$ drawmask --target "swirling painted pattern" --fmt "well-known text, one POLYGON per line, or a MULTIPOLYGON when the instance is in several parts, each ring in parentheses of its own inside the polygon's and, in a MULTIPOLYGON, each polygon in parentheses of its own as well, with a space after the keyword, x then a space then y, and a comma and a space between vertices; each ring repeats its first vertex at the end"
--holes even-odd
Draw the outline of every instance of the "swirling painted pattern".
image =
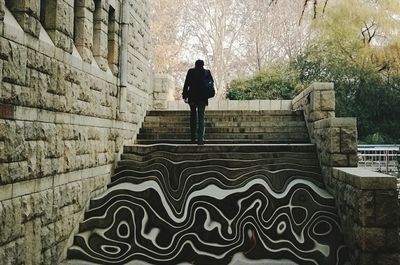
POLYGON ((101 264, 194 264, 347 264, 347 250, 343 244, 343 237, 333 198, 322 186, 317 177, 318 171, 306 166, 268 164, 267 161, 237 161, 235 167, 227 167, 225 162, 218 160, 175 162, 161 157, 144 163, 128 161, 121 163, 107 192, 101 196, 92 200, 90 210, 86 213, 85 220, 80 227, 80 233, 75 237, 74 246, 69 249, 69 256, 101 264))

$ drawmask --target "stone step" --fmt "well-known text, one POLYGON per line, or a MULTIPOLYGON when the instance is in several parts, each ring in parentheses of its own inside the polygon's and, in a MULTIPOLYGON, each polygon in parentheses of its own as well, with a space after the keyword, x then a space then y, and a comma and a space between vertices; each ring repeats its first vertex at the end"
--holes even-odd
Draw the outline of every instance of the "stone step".
POLYGON ((123 154, 149 155, 158 152, 164 152, 177 155, 190 153, 203 154, 216 153, 214 154, 229 153, 245 154, 264 153, 297 153, 311 153, 316 157, 316 146, 310 143, 292 144, 259 144, 255 145, 247 144, 209 144, 201 146, 189 144, 181 145, 183 144, 175 144, 157 143, 159 144, 145 145, 134 145, 124 146, 123 154))
MULTIPOLYGON (((205 117, 205 121, 210 123, 225 122, 261 122, 265 123, 278 122, 303 121, 304 121, 304 117, 299 115, 266 116, 256 115, 239 116, 235 115, 224 115, 226 116, 218 115, 211 116, 207 115, 205 117)), ((181 115, 179 116, 146 116, 144 120, 147 123, 162 123, 177 122, 184 123, 190 121, 190 115, 185 116, 181 115)))
POLYGON ((262 159, 269 160, 265 163, 287 163, 318 166, 319 164, 316 154, 308 152, 255 152, 251 153, 235 152, 220 152, 216 153, 212 152, 197 152, 193 150, 182 153, 171 153, 167 151, 157 151, 144 155, 140 155, 132 153, 122 154, 121 157, 121 161, 118 165, 126 160, 139 161, 137 162, 148 161, 160 157, 168 157, 169 160, 174 161, 194 160, 194 161, 210 159, 221 159, 225 160, 229 159, 238 160, 258 160, 262 159))
MULTIPOLYGON (((257 127, 259 126, 249 127, 215 127, 211 126, 205 127, 206 133, 247 133, 245 132, 254 133, 259 132, 263 133, 278 132, 307 132, 307 128, 304 126, 277 126, 269 125, 271 126, 257 127)), ((154 133, 169 132, 186 133, 190 133, 190 127, 170 126, 160 127, 149 127, 145 126, 140 129, 140 133, 154 133)))
MULTIPOLYGON (((276 144, 283 143, 294 144, 298 143, 300 144, 305 143, 309 143, 309 140, 303 139, 281 138, 276 139, 271 139, 267 140, 261 139, 206 139, 203 143, 207 145, 212 144, 251 144, 255 145, 264 144, 276 144)), ((150 145, 162 143, 169 144, 190 144, 189 138, 185 139, 138 139, 134 142, 137 144, 144 145, 150 145)))
MULTIPOLYGON (((206 116, 227 116, 231 115, 236 116, 257 115, 264 116, 289 116, 296 115, 303 116, 303 112, 301 111, 281 110, 263 110, 259 111, 243 110, 228 110, 224 111, 216 110, 207 110, 206 108, 206 116)), ((165 111, 162 110, 158 111, 148 111, 146 116, 159 116, 157 117, 164 116, 186 116, 190 115, 190 111, 165 111)))
MULTIPOLYGON (((273 140, 271 141, 283 139, 302 140, 309 140, 308 133, 304 132, 280 132, 258 133, 252 133, 248 132, 244 133, 209 133, 205 134, 206 140, 216 139, 227 139, 225 140, 234 139, 245 139, 268 140, 273 140)), ((158 139, 158 140, 163 139, 161 140, 170 139, 190 139, 190 134, 188 133, 167 132, 165 133, 154 133, 150 134, 146 133, 139 134, 137 137, 138 140, 147 139, 153 140, 158 139)))
MULTIPOLYGON (((242 129, 251 128, 273 128, 278 127, 276 128, 289 127, 301 127, 306 128, 306 126, 304 123, 303 125, 295 123, 281 123, 267 124, 256 122, 239 122, 241 123, 233 122, 222 122, 220 123, 205 123, 205 128, 224 128, 222 129, 229 128, 244 128, 242 129)), ((149 129, 153 129, 162 128, 166 129, 171 128, 184 128, 190 126, 190 124, 188 123, 180 123, 173 122, 169 123, 160 124, 150 123, 146 123, 142 124, 142 128, 149 129)))
POLYGON ((307 259, 316 264, 344 264, 346 254, 343 250, 343 239, 333 197, 324 190, 321 173, 314 144, 220 144, 200 146, 194 145, 155 144, 126 146, 105 193, 92 199, 74 238, 73 246, 68 249, 68 258, 72 261, 84 260, 88 264, 141 264, 142 260, 150 264, 231 264, 237 252, 241 253, 251 249, 252 260, 243 260, 243 265, 253 264, 256 259, 262 264, 276 264, 275 260, 288 260, 300 264, 307 259), (317 253, 310 257, 315 251, 315 244, 326 245, 328 256, 317 253), (293 233, 311 235, 303 237, 304 243, 299 244, 293 233), (268 249, 275 249, 271 257, 268 249), (282 246, 280 241, 289 243, 282 246), (222 256, 218 253, 227 253, 222 256))

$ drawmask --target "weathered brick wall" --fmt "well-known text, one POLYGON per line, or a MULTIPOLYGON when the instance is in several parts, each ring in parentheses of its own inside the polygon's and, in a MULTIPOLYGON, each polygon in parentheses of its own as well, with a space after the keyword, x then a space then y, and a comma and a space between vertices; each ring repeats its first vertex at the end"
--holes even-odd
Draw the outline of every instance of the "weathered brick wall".
POLYGON ((341 219, 345 237, 345 242, 351 250, 350 255, 352 264, 391 265, 395 265, 400 264, 400 245, 398 224, 399 212, 399 207, 397 198, 396 181, 395 177, 357 168, 333 168, 332 185, 341 219))
MULTIPOLYGON (((84 62, 75 48, 69 48, 74 42, 69 31, 64 29, 73 29, 73 12, 72 1, 57 0, 51 1, 58 6, 54 11, 54 20, 49 20, 53 25, 55 32, 48 31, 51 41, 27 30, 33 28, 28 25, 22 26, 7 19, 3 21, 4 13, 8 12, 5 17, 16 14, 5 9, 4 0, 0 0, 0 169, 0 264, 57 264, 63 259, 89 199, 103 192, 112 172, 113 165, 124 144, 130 143, 134 140, 146 110, 151 106, 152 95, 151 82, 152 76, 149 63, 149 56, 148 2, 139 0, 129 1, 131 7, 129 50, 129 82, 127 98, 128 108, 125 113, 119 113, 119 81, 115 75, 115 60, 112 62, 114 69, 105 71, 96 66, 95 62, 84 62)), ((38 21, 37 13, 24 12, 25 21, 38 21)), ((103 4, 113 3, 118 14, 120 1, 103 1, 103 4)), ((38 1, 14 0, 19 3, 40 2, 38 1)))

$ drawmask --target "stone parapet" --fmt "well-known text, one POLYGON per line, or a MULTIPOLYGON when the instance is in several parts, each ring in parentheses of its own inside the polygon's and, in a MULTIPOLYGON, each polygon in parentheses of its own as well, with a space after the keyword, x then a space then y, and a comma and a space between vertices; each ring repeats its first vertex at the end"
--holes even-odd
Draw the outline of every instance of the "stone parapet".
POLYGON ((332 173, 332 191, 335 197, 341 219, 342 226, 344 231, 346 245, 349 247, 352 264, 383 264, 391 265, 400 264, 400 256, 398 253, 400 247, 398 223, 399 217, 399 206, 397 197, 396 182, 396 178, 394 177, 358 168, 333 168, 332 173))
POLYGON ((355 118, 335 118, 335 97, 333 83, 315 83, 294 98, 292 102, 293 110, 303 110, 311 140, 316 146, 324 182, 327 188, 335 197, 345 237, 345 242, 349 250, 352 264, 372 265, 381 264, 395 265, 400 263, 399 256, 399 216, 398 194, 395 177, 357 168, 357 127, 355 118))
MULTIPOLYGON (((266 110, 292 110, 292 104, 291 100, 228 100, 210 99, 208 104, 207 110, 251 110, 255 111, 266 110)), ((167 110, 188 110, 189 106, 182 100, 176 100, 172 101, 165 102, 167 103, 167 110)))
POLYGON ((311 142, 316 144, 325 184, 329 187, 332 171, 332 167, 356 167, 358 159, 357 156, 357 127, 355 118, 335 118, 335 95, 333 83, 314 83, 292 100, 292 106, 293 110, 303 110, 311 142))

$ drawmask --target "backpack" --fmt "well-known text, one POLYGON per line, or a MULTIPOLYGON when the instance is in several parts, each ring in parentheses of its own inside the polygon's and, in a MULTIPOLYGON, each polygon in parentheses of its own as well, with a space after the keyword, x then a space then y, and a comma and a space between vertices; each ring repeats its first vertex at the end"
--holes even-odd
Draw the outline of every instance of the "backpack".
POLYGON ((215 96, 214 82, 212 78, 211 74, 209 70, 205 70, 204 84, 205 92, 206 90, 205 96, 206 94, 207 98, 211 98, 215 96))

